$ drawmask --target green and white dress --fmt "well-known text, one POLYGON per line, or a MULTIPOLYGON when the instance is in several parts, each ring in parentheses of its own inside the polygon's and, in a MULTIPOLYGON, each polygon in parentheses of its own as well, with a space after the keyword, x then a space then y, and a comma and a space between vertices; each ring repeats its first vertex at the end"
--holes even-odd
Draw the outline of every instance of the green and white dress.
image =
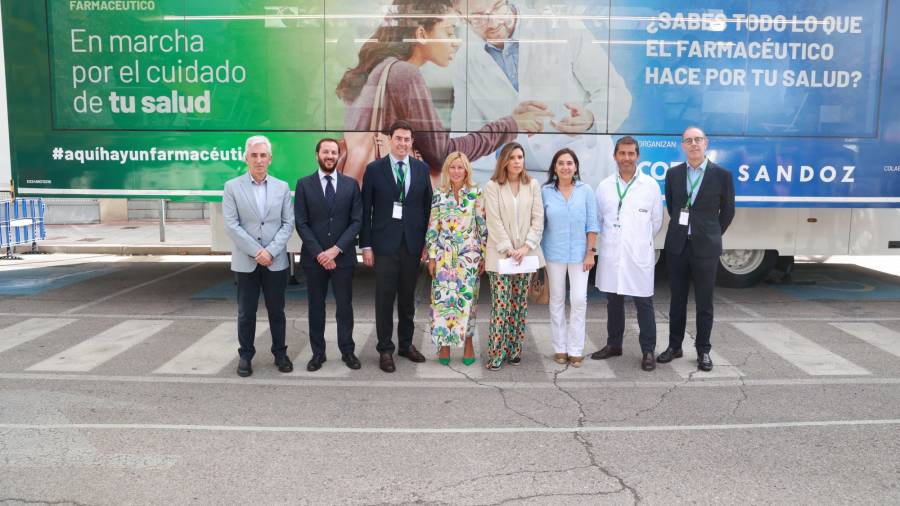
POLYGON ((479 286, 479 269, 482 264, 487 240, 487 230, 483 197, 481 188, 474 187, 461 189, 458 201, 451 191, 437 190, 433 196, 430 221, 426 235, 426 245, 429 259, 435 261, 436 265, 431 292, 432 322, 432 338, 437 346, 461 346, 466 338, 471 338, 474 334, 479 286))

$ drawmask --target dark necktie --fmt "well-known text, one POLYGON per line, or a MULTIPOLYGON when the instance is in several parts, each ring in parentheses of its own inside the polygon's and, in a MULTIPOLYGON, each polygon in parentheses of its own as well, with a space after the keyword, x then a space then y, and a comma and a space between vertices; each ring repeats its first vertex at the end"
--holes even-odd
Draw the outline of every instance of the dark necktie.
POLYGON ((402 203, 405 197, 405 172, 403 168, 404 162, 399 160, 397 163, 397 179, 398 189, 400 194, 399 199, 402 203))
POLYGON ((336 193, 334 187, 332 183, 332 176, 326 174, 325 178, 326 180, 325 197, 327 206, 329 210, 332 210, 334 206, 336 193))

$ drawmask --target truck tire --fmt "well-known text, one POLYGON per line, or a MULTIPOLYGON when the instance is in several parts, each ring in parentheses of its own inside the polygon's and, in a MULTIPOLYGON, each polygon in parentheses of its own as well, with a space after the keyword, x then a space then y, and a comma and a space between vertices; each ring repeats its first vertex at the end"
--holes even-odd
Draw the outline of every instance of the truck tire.
POLYGON ((720 258, 716 285, 731 288, 745 288, 754 285, 767 277, 774 267, 779 256, 776 250, 726 250, 720 258))

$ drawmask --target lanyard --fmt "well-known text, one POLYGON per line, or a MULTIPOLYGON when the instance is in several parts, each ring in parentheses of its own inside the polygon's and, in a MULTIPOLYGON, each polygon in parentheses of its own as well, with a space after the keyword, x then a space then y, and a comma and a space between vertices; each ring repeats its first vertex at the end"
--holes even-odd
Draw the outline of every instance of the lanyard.
POLYGON ((619 181, 620 177, 617 175, 616 182, 616 188, 618 196, 617 219, 618 220, 625 196, 626 196, 629 190, 636 180, 639 174, 635 173, 632 178, 623 191, 620 186, 619 181))
POLYGON ((685 207, 689 208, 692 206, 694 199, 695 195, 695 191, 700 182, 702 181, 705 169, 700 171, 700 174, 692 182, 689 173, 687 175, 687 179, 690 186, 688 193, 687 206, 685 207))

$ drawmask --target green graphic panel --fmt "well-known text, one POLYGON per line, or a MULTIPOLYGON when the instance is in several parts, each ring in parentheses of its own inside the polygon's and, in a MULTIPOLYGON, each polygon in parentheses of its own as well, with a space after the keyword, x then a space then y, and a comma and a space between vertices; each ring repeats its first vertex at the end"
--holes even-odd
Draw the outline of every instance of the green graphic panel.
POLYGON ((54 128, 68 129, 235 130, 316 130, 324 124, 323 77, 308 69, 317 67, 322 58, 324 0, 286 0, 271 8, 267 2, 243 0, 157 0, 149 10, 123 11, 78 10, 76 3, 65 0, 49 1, 50 64, 54 128))

